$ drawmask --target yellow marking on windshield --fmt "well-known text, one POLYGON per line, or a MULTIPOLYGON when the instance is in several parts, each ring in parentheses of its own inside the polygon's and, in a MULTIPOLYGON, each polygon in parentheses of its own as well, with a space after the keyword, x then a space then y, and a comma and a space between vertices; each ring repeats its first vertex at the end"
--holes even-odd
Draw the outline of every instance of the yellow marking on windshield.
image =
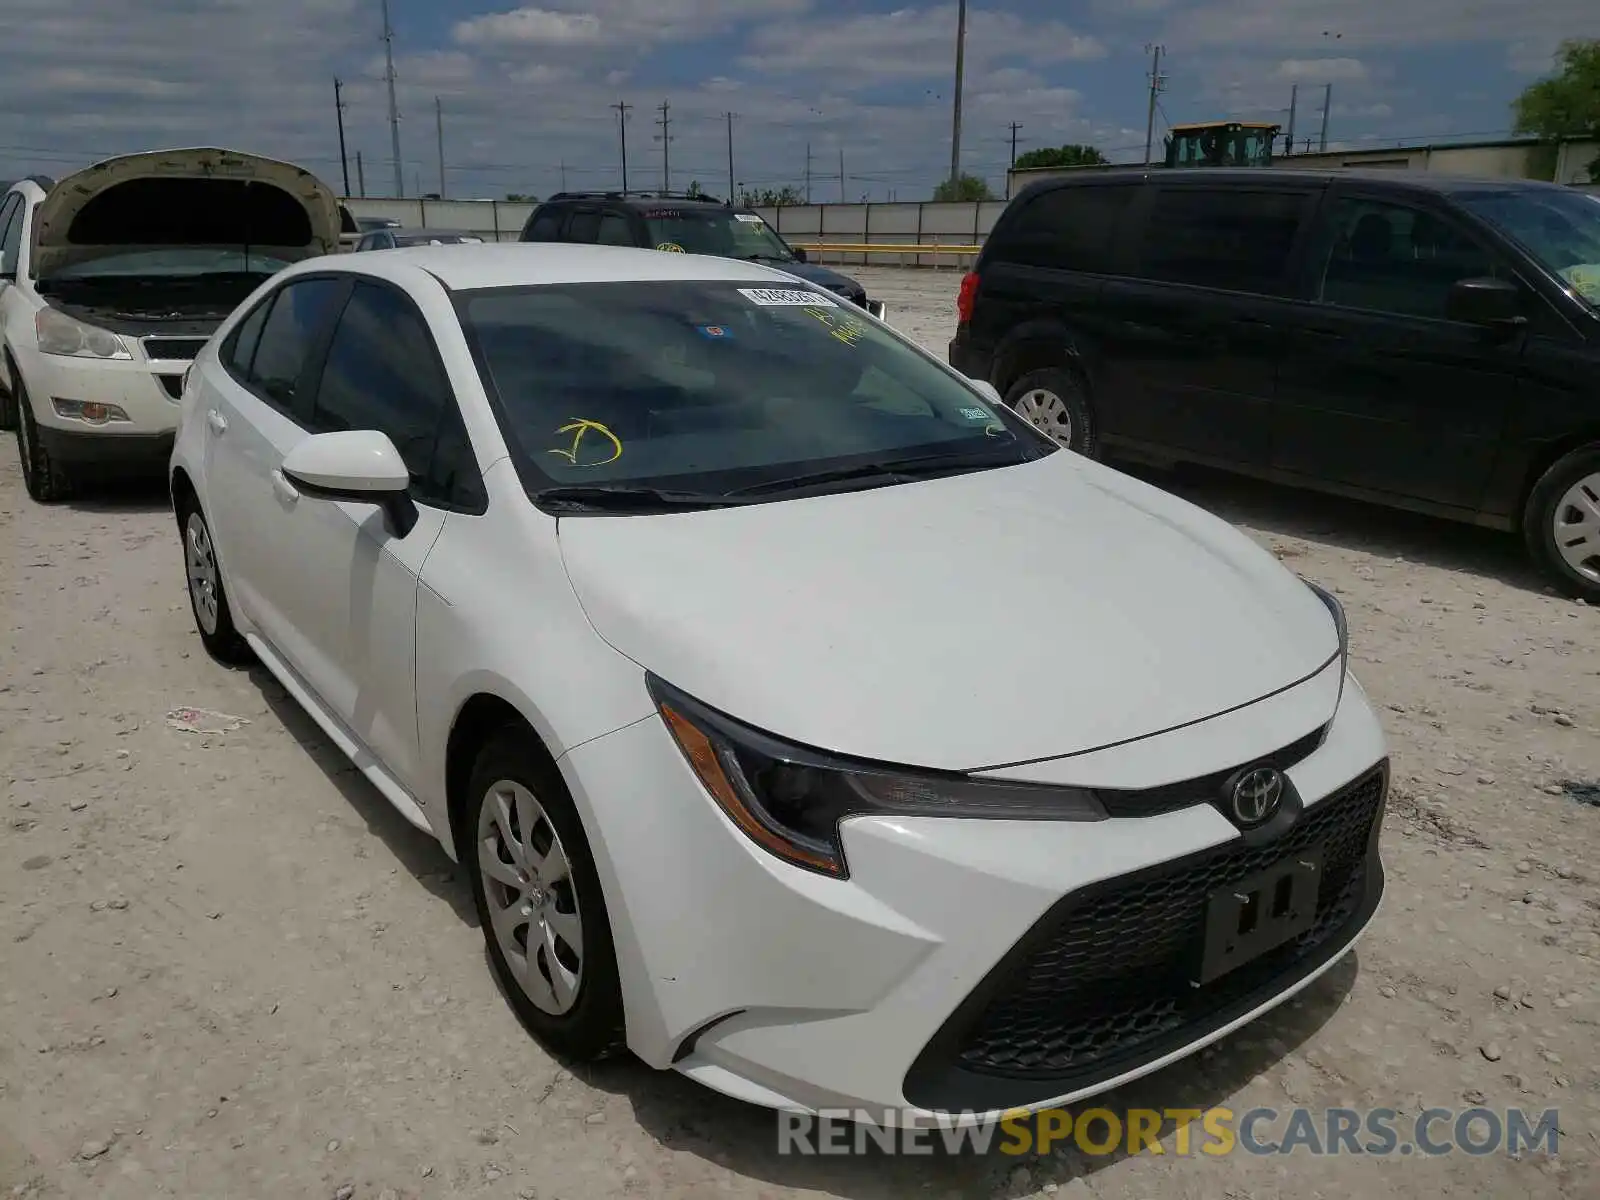
POLYGON ((572 434, 572 441, 569 449, 554 448, 547 452, 566 458, 573 465, 591 467, 605 465, 616 461, 623 455, 623 445, 619 438, 605 425, 599 422, 582 418, 572 418, 570 423, 558 428, 556 434, 572 434), (595 462, 577 463, 580 449, 586 436, 592 430, 610 442, 614 452, 607 458, 595 462))

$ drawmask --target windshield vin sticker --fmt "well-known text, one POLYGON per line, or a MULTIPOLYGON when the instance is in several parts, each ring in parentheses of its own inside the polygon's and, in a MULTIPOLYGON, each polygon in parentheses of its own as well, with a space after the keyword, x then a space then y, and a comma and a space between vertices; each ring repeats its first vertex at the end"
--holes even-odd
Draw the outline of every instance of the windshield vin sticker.
POLYGON ((838 308, 836 303, 820 293, 802 289, 784 289, 740 288, 739 293, 754 304, 762 306, 784 306, 838 308))

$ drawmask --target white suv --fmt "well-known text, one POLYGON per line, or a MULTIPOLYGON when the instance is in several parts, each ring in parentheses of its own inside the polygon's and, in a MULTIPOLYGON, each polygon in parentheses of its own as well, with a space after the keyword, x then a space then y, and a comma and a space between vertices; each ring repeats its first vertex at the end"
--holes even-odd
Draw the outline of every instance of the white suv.
POLYGON ((35 176, 13 185, 0 203, 0 385, 8 392, 0 408, 0 425, 16 428, 26 487, 36 502, 64 499, 86 467, 163 465, 171 451, 184 373, 209 336, 242 299, 287 264, 337 249, 338 205, 330 190, 311 174, 293 165, 227 150, 203 148, 137 154, 103 161, 55 184, 35 176))

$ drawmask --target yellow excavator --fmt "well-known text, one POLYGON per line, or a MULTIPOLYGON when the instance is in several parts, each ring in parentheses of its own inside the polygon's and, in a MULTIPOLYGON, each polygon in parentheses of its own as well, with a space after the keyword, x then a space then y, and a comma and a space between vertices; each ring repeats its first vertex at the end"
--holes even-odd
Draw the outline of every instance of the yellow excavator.
POLYGON ((1172 126, 1165 140, 1165 166, 1171 168, 1194 167, 1267 167, 1272 165, 1273 149, 1281 128, 1278 124, 1232 121, 1213 121, 1172 126))

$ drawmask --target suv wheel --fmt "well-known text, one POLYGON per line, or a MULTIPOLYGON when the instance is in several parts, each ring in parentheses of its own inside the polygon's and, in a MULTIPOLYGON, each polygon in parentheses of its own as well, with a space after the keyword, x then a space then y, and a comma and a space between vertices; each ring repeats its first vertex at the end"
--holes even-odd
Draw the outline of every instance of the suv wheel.
POLYGON ((1004 397, 1006 405, 1024 419, 1063 447, 1090 458, 1098 457, 1098 440, 1083 380, 1074 372, 1066 368, 1052 367, 1029 372, 1014 382, 1004 397))
POLYGON ((1591 601, 1600 601, 1600 444, 1592 444, 1567 453, 1544 473, 1532 490, 1523 515, 1524 536, 1529 550, 1537 564, 1569 594, 1591 601))
POLYGON ((71 481, 59 463, 52 459, 47 449, 40 441, 28 394, 19 373, 13 370, 10 375, 10 394, 17 413, 16 430, 18 449, 26 490, 31 498, 38 503, 53 503, 69 498, 72 489, 71 481))

